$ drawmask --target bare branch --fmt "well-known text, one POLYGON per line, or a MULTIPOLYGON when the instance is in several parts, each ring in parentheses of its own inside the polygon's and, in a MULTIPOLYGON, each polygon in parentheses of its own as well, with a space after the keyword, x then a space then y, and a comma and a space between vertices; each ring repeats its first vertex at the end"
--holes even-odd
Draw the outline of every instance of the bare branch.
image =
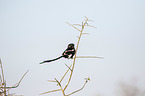
POLYGON ((7 88, 9 90, 12 88, 17 88, 20 84, 25 75, 27 74, 29 70, 22 76, 22 77, 19 82, 14 85, 11 87, 0 87, 1 88, 7 88))
POLYGON ((78 24, 74 24, 72 25, 83 26, 79 24, 78 24))
POLYGON ((60 87, 63 94, 63 96, 66 96, 62 87, 59 81, 55 78, 54 78, 60 87))
POLYGON ((57 89, 57 90, 48 91, 40 94, 41 95, 53 92, 60 91, 61 91, 61 89, 57 89))
POLYGON ((91 34, 89 33, 81 33, 84 34, 91 34))
POLYGON ((87 20, 93 22, 95 21, 92 20, 87 20))
POLYGON ((22 80, 28 72, 29 70, 26 71, 26 72, 22 77, 18 83, 18 87, 19 85, 20 84, 22 80))
MULTIPOLYGON (((68 72, 70 70, 68 69, 63 76, 60 81, 60 84, 68 72)), ((70 65, 70 69, 71 67, 73 65, 70 65)))
POLYGON ((84 21, 90 21, 95 22, 93 20, 89 20, 86 16, 83 16, 87 19, 84 21))
POLYGON ((71 24, 67 22, 66 21, 67 24, 73 27, 80 32, 82 32, 80 30, 71 24))
POLYGON ((60 86, 61 86, 60 82, 55 78, 54 78, 58 84, 60 86))
POLYGON ((83 87, 65 96, 69 96, 82 90, 85 86, 88 81, 89 80, 86 80, 83 86, 81 86, 83 87))
POLYGON ((7 91, 9 95, 9 90, 12 88, 17 88, 20 84, 22 80, 29 70, 23 75, 19 82, 12 86, 13 87, 8 87, 6 86, 6 82, 4 78, 4 74, 1 60, 0 58, 0 63, 2 74, 1 72, 2 76, 0 74, 0 79, 1 87, 0 85, 1 90, 0 88, 1 91, 0 94, 1 92, 0 96, 1 96, 2 93, 4 96, 6 96, 7 91))
POLYGON ((5 81, 4 76, 4 74, 2 64, 1 60, 0 58, 0 63, 2 74, 2 82, 4 82, 5 81))
POLYGON ((78 56, 75 58, 96 58, 105 59, 102 57, 90 56, 78 56))
POLYGON ((51 80, 47 80, 50 82, 55 82, 57 81, 51 80))
POLYGON ((2 79, 0 74, 0 84, 2 81, 2 79))
POLYGON ((72 71, 72 69, 66 64, 65 64, 68 68, 69 69, 72 71))
POLYGON ((87 25, 85 25, 90 27, 97 28, 95 26, 87 25))

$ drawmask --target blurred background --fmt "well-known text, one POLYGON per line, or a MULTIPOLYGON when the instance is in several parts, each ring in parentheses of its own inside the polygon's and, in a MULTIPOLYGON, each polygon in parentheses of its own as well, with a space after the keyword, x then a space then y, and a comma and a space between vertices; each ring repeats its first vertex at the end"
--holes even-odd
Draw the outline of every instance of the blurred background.
MULTIPOLYGON (((74 96, 145 96, 145 75, 144 76, 145 70, 145 0, 59 0, 0 0, 0 57, 2 61, 7 86, 11 86, 18 82, 21 78, 24 73, 29 69, 28 74, 24 78, 18 88, 10 90, 10 93, 13 94, 28 96, 38 96, 42 93, 51 90, 60 88, 55 83, 51 83, 47 81, 56 78, 59 80, 63 75, 67 69, 65 63, 69 65, 72 64, 73 60, 69 60, 63 59, 48 64, 40 65, 39 64, 41 61, 57 57, 61 55, 66 48, 69 43, 73 43, 77 44, 79 32, 67 24, 66 25, 66 21, 72 24, 81 24, 85 20, 84 16, 95 22, 88 22, 88 24, 96 27, 97 28, 86 27, 84 31, 85 32, 89 33, 89 35, 83 35, 81 39, 77 55, 80 56, 97 56, 104 57, 104 59, 77 59, 72 79, 68 88, 67 93, 71 92, 82 87, 85 81, 84 78, 90 77, 88 78, 92 79, 87 84, 83 90, 73 95, 74 96)), ((57 92, 55 93, 47 94, 42 96, 62 96, 62 92, 57 92)), ((65 81, 62 83, 65 84, 65 81)))

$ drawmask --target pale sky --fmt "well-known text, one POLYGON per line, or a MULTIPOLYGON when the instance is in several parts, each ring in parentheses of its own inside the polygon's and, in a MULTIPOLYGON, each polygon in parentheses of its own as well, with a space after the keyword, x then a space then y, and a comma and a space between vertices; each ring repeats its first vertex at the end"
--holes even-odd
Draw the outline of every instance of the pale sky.
MULTIPOLYGON (((80 24, 85 19, 84 16, 88 17, 89 19, 95 21, 87 23, 91 25, 96 26, 96 28, 92 28, 88 27, 83 31, 91 34, 87 35, 83 35, 81 39, 79 49, 77 55, 82 56, 100 56, 105 58, 103 59, 77 59, 71 83, 68 90, 66 92, 68 93, 80 88, 84 83, 84 78, 88 77, 92 80, 88 82, 83 90, 71 96, 97 96, 97 94, 101 94, 101 96, 116 96, 116 92, 117 86, 120 81, 129 82, 135 80, 136 84, 141 90, 145 90, 145 21, 145 0, 0 0, 0 57, 2 61, 6 80, 7 86, 11 86, 18 82, 24 73, 29 69, 28 73, 22 81, 20 85, 17 89, 13 89, 9 92, 18 94, 16 95, 33 96, 39 96, 39 94, 47 91, 60 88, 54 83, 47 82, 57 77, 58 81, 65 72, 67 68, 64 63, 70 65, 73 60, 62 59, 52 63, 43 65, 39 65, 40 62, 44 60, 54 58, 60 56, 66 48, 69 43, 77 43, 79 32, 64 22, 68 22, 72 24, 80 24)), ((62 92, 57 92, 55 93, 47 94, 41 96, 62 96, 62 92)))

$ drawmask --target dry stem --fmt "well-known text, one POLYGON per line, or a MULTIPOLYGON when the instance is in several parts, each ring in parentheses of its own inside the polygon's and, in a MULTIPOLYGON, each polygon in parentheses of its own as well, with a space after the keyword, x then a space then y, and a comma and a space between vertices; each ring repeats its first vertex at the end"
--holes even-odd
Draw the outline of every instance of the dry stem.
POLYGON ((65 96, 69 96, 82 90, 85 86, 88 81, 89 80, 86 80, 83 86, 81 86, 83 87, 65 96))
MULTIPOLYGON (((19 86, 23 78, 24 78, 25 75, 28 73, 29 70, 22 77, 19 82, 12 86, 12 87, 8 87, 6 86, 6 82, 4 78, 4 72, 3 71, 2 63, 0 58, 0 66, 1 66, 1 71, 2 71, 2 73, 1 74, 2 74, 2 77, 0 77, 1 80, 0 83, 1 83, 0 89, 1 89, 1 92, 0 93, 1 93, 0 96, 1 96, 1 94, 4 94, 4 96, 6 96, 6 92, 8 92, 9 90, 13 88, 17 88, 19 86)), ((1 76, 1 75, 0 75, 1 76)))

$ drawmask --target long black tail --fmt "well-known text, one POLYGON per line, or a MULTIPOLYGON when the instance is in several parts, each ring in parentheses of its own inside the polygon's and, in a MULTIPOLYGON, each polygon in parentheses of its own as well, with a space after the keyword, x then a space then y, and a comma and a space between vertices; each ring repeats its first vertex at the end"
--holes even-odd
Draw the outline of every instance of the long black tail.
POLYGON ((65 56, 61 56, 59 57, 51 60, 47 60, 40 63, 41 64, 48 62, 54 61, 59 59, 65 56))

